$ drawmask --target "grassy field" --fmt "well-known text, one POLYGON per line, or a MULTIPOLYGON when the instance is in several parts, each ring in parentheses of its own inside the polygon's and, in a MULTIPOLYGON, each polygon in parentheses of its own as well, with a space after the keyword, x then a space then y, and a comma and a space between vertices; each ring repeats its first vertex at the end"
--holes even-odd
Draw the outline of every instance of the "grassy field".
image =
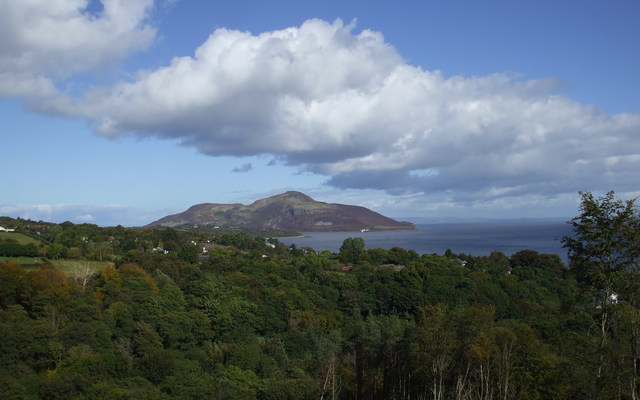
POLYGON ((101 262, 97 261, 77 260, 65 259, 58 260, 50 260, 50 262, 54 268, 59 270, 66 271, 74 269, 79 267, 83 267, 87 266, 95 272, 112 264, 112 263, 105 261, 101 262))
POLYGON ((37 240, 25 235, 20 233, 10 232, 0 232, 0 239, 4 240, 11 239, 16 240, 19 244, 23 245, 27 244, 32 243, 36 245, 40 244, 40 241, 37 240))
MULTIPOLYGON (((49 265, 58 270, 67 271, 75 269, 79 267, 88 267, 95 272, 112 264, 110 262, 64 259, 58 260, 49 260, 49 265)), ((28 271, 37 269, 48 264, 40 258, 36 257, 4 257, 0 256, 0 262, 12 262, 22 266, 28 271)))
POLYGON ((39 257, 8 257, 0 256, 0 262, 11 262, 15 263, 19 265, 26 271, 31 271, 39 269, 44 266, 48 264, 39 257))
POLYGON ((20 265, 45 265, 45 263, 41 258, 37 257, 8 257, 0 256, 0 262, 6 261, 11 262, 13 262, 20 265))

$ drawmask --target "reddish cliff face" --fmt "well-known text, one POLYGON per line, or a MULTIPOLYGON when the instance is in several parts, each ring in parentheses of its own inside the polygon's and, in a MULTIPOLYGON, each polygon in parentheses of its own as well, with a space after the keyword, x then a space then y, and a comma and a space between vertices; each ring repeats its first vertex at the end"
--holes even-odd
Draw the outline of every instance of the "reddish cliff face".
POLYGON ((206 203, 193 206, 184 212, 166 217, 152 223, 148 226, 209 225, 255 229, 291 230, 303 232, 320 231, 355 231, 364 229, 377 230, 399 230, 414 229, 414 225, 408 222, 400 222, 384 216, 363 207, 329 203, 319 202, 300 192, 287 192, 282 194, 259 200, 247 206, 240 204, 220 204, 206 203))

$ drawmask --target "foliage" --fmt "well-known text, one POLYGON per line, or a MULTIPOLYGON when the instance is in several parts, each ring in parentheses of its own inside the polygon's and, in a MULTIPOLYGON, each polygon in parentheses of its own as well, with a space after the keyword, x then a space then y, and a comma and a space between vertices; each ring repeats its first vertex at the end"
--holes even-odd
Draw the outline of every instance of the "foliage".
POLYGON ((9 240, 5 241, 0 241, 0 256, 11 257, 36 257, 38 254, 38 250, 36 246, 32 243, 24 244, 25 245, 9 240))
POLYGON ((351 237, 344 240, 343 244, 341 245, 338 257, 344 263, 355 263, 359 261, 365 251, 365 244, 364 240, 360 237, 351 237))
POLYGON ((75 249, 77 260, 51 260, 47 266, 30 271, 12 262, 0 262, 0 398, 157 399, 400 399, 417 398, 448 399, 604 399, 637 398, 640 331, 640 283, 633 240, 637 240, 637 212, 632 204, 583 194, 581 215, 572 220, 577 235, 565 239, 572 260, 568 270, 558 256, 523 250, 508 256, 497 251, 485 257, 460 254, 426 255, 399 248, 366 250, 363 239, 347 238, 338 254, 284 247, 277 241, 228 232, 222 235, 166 228, 142 230, 119 227, 102 228, 89 224, 51 224, 21 220, 5 223, 29 234, 28 226, 36 226, 49 259, 57 249, 75 249), (607 287, 618 295, 616 302, 600 296, 607 287))
POLYGON ((586 280, 599 287, 609 287, 614 284, 615 277, 621 272, 639 271, 640 249, 640 213, 633 200, 622 201, 614 198, 614 192, 609 192, 601 198, 595 198, 590 192, 581 192, 582 201, 579 215, 571 220, 574 233, 574 237, 566 237, 562 240, 569 251, 571 266, 582 280, 586 280))
POLYGON ((623 201, 616 198, 612 191, 601 197, 595 198, 590 192, 581 192, 580 214, 571 220, 575 236, 562 238, 565 245, 569 250, 570 268, 583 285, 585 295, 590 296, 595 306, 591 313, 591 317, 598 331, 593 341, 593 358, 589 360, 594 372, 594 390, 601 398, 612 397, 608 394, 626 385, 629 398, 638 398, 638 388, 639 380, 637 366, 640 360, 637 344, 640 340, 640 320, 638 316, 640 312, 640 211, 635 204, 635 199, 623 201), (613 363, 617 363, 615 373, 610 369, 613 363))

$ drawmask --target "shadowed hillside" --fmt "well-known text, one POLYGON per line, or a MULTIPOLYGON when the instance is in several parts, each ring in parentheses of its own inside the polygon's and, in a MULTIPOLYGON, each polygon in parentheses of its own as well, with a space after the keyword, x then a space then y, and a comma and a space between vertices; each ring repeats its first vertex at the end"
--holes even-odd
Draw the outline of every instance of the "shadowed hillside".
POLYGON ((238 227, 248 229, 289 230, 296 231, 355 231, 364 229, 377 230, 395 230, 414 229, 414 224, 407 222, 400 222, 372 211, 364 207, 331 203, 319 202, 300 192, 292 191, 258 200, 247 206, 240 204, 219 204, 207 203, 195 205, 184 212, 168 216, 149 224, 149 226, 210 225, 225 227, 238 227))

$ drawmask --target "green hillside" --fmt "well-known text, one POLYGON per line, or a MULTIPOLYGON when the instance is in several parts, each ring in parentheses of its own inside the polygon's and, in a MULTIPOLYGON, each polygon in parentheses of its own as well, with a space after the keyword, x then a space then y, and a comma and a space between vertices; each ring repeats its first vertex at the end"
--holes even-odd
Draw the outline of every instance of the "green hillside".
POLYGON ((36 245, 40 244, 41 242, 35 239, 21 233, 15 232, 0 232, 0 240, 14 240, 23 245, 26 244, 32 243, 36 245))

